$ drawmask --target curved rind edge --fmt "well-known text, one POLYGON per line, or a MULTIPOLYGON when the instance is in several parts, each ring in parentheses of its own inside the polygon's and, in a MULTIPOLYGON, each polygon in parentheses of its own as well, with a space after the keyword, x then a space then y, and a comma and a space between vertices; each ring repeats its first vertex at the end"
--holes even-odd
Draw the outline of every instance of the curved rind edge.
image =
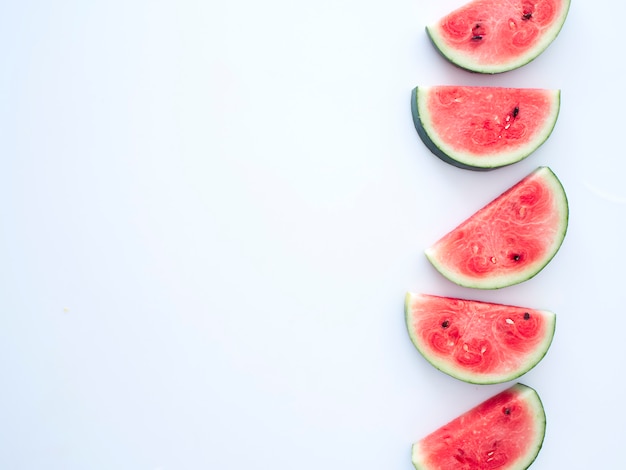
MULTIPOLYGON (((425 294, 421 294, 408 292, 405 297, 405 320, 409 336, 414 346, 423 358, 436 369, 443 373, 463 382, 479 385, 489 385, 498 384, 514 380, 519 378, 527 373, 539 364, 547 354, 553 341, 554 336, 556 329, 556 313, 547 310, 531 309, 543 314, 548 327, 545 337, 535 350, 535 354, 530 355, 522 367, 510 374, 497 376, 486 376, 479 374, 473 374, 455 367, 448 361, 442 360, 438 360, 431 354, 426 351, 418 337, 415 336, 411 327, 411 321, 412 317, 410 308, 412 299, 425 294)), ((467 299, 462 299, 469 302, 480 302, 467 299)))
POLYGON ((535 389, 521 383, 517 383, 510 389, 515 389, 521 394, 527 395, 524 400, 534 410, 535 416, 534 424, 536 424, 535 433, 536 440, 531 447, 531 449, 525 458, 519 460, 520 466, 515 468, 519 468, 520 470, 527 469, 534 463, 538 456, 545 440, 545 433, 547 425, 547 421, 543 404, 539 395, 535 389))
POLYGON ((489 74, 495 74, 507 72, 521 67, 533 61, 545 51, 554 41, 558 36, 564 25, 568 15, 571 3, 571 0, 563 0, 565 4, 561 16, 560 20, 555 22, 553 30, 548 34, 545 35, 543 40, 534 48, 529 50, 527 54, 520 56, 520 59, 510 62, 505 65, 491 65, 493 66, 475 64, 475 61, 467 60, 465 56, 454 54, 452 48, 447 47, 441 37, 436 30, 437 24, 429 25, 425 27, 426 32, 431 42, 440 55, 455 66, 474 73, 489 74))
MULTIPOLYGON (((550 176, 551 185, 556 191, 552 192, 562 197, 558 205, 562 212, 562 217, 559 236, 556 236, 554 242, 551 253, 540 264, 528 269, 509 276, 502 276, 485 280, 477 280, 451 272, 446 266, 439 262, 433 247, 437 242, 425 250, 425 255, 434 268, 447 279, 460 286, 485 290, 492 290, 499 289, 515 285, 530 280, 538 274, 549 264, 559 251, 566 236, 569 223, 569 206, 567 196, 563 186, 556 174, 548 166, 540 166, 528 175, 528 177, 535 173, 547 171, 550 176)), ((461 223, 470 218, 476 213, 482 209, 481 207, 461 223)), ((493 199, 495 200, 503 195, 502 194, 493 199)), ((458 226, 448 232, 455 231, 458 226)))
MULTIPOLYGON (((528 469, 536 460, 540 452, 544 442, 547 423, 544 406, 538 393, 532 387, 519 383, 517 383, 507 390, 514 390, 523 397, 525 402, 530 406, 534 413, 535 417, 534 421, 535 425, 534 434, 535 440, 531 445, 527 454, 511 464, 509 468, 523 470, 528 469)), ((413 465, 416 470, 439 470, 422 464, 422 459, 420 446, 421 440, 413 444, 411 450, 411 457, 413 465)), ((433 432, 435 432, 447 424, 445 424, 433 432)), ((470 408, 468 412, 474 408, 470 408)))
POLYGON ((459 161, 452 159, 437 146, 430 137, 423 122, 419 111, 418 100, 418 89, 421 87, 416 87, 412 90, 411 101, 411 107, 413 120, 416 131, 424 144, 433 154, 443 161, 459 168, 470 170, 481 171, 489 170, 492 168, 483 168, 466 165, 459 161))
MULTIPOLYGON (((434 131, 430 130, 425 110, 420 111, 420 89, 426 93, 430 87, 417 86, 412 90, 411 99, 411 108, 414 125, 419 136, 428 149, 441 160, 458 168, 476 171, 489 171, 518 163, 531 155, 545 143, 551 135, 556 125, 560 113, 561 97, 561 90, 546 90, 554 93, 554 102, 552 115, 546 121, 546 125, 534 140, 530 142, 519 151, 501 155, 501 163, 494 164, 473 164, 472 161, 478 163, 481 159, 467 155, 455 154, 450 150, 444 150, 445 145, 434 131)), ((489 161, 493 163, 496 158, 491 157, 489 161)))
POLYGON ((539 395, 535 389, 521 383, 517 383, 507 390, 515 390, 523 398, 525 403, 532 409, 535 415, 534 423, 535 423, 534 435, 535 439, 531 445, 527 454, 519 458, 517 462, 512 462, 511 469, 528 469, 537 458, 544 442, 547 423, 544 406, 539 395))

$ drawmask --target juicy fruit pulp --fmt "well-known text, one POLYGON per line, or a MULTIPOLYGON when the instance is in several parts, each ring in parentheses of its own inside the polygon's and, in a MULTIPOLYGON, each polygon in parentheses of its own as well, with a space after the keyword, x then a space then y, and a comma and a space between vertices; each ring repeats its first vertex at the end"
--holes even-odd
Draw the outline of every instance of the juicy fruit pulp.
POLYGON ((462 286, 484 289, 497 289, 522 282, 534 276, 548 264, 560 247, 565 236, 568 222, 568 204, 564 189, 555 174, 547 167, 540 167, 474 214, 426 250, 426 256, 436 269, 448 279, 462 286))
POLYGON ((422 439, 413 445, 412 458, 415 468, 419 470, 448 470, 453 469, 478 470, 501 469, 499 470, 526 469, 531 465, 540 451, 545 433, 545 414, 539 397, 533 389, 521 384, 516 385, 490 398, 422 439))
POLYGON ((410 338, 418 350, 430 363, 443 372, 458 379, 477 384, 499 383, 515 379, 534 367, 545 355, 551 343, 554 333, 556 316, 552 312, 476 301, 408 293, 405 302, 405 315, 410 338))
POLYGON ((422 87, 414 88, 412 95, 412 111, 415 127, 422 140, 433 153, 443 160, 461 168, 483 170, 497 168, 517 162, 531 154, 549 137, 556 123, 560 106, 560 90, 491 87, 449 86, 422 87))
POLYGON ((474 0, 447 15, 434 25, 426 28, 428 35, 441 54, 457 66, 476 72, 487 73, 498 73, 514 69, 528 63, 544 51, 557 36, 566 18, 570 4, 570 0, 474 0))

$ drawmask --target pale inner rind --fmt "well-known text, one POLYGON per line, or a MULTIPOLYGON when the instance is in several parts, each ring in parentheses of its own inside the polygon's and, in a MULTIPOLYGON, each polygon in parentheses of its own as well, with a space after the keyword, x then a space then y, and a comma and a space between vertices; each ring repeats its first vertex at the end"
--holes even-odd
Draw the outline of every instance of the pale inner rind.
POLYGON ((570 0, 563 0, 562 8, 550 28, 546 29, 538 42, 524 53, 517 56, 508 62, 503 64, 488 64, 475 59, 471 56, 448 45, 440 31, 440 27, 438 23, 426 27, 427 32, 433 42, 443 55, 453 63, 460 67, 470 70, 482 73, 500 73, 518 68, 526 64, 534 59, 544 51, 554 40, 558 35, 564 23, 567 16, 570 4, 570 0))
MULTIPOLYGON (((526 178, 540 178, 550 189, 553 199, 553 210, 557 211, 559 223, 556 231, 550 240, 546 240, 547 245, 544 256, 529 264, 523 269, 516 270, 509 273, 500 273, 496 276, 479 277, 466 275, 455 268, 453 264, 446 262, 447 258, 446 247, 438 242, 425 250, 425 255, 437 270, 446 278, 462 286, 483 289, 496 289, 520 283, 534 276, 546 266, 558 251, 566 234, 568 222, 568 204, 565 192, 560 182, 554 173, 547 167, 540 167, 526 178)), ((470 217, 470 219, 478 214, 488 206, 486 206, 470 217)))
MULTIPOLYGON (((525 404, 532 415, 531 425, 532 429, 521 429, 516 433, 520 439, 531 439, 526 443, 527 452, 521 455, 515 460, 507 463, 506 470, 523 470, 528 468, 536 458, 542 446, 545 435, 546 425, 546 418, 544 409, 541 401, 536 391, 529 387, 519 383, 508 389, 517 393, 517 398, 525 404)), ((441 467, 436 467, 430 464, 427 450, 422 447, 423 439, 412 445, 412 461, 416 470, 441 470, 441 467)), ((467 421, 466 426, 472 426, 473 422, 467 421)), ((517 438, 515 435, 511 435, 511 439, 517 438)), ((471 413, 471 409, 466 413, 471 413)), ((456 419, 463 417, 462 415, 456 419)))
MULTIPOLYGON (((500 383, 512 380, 520 376, 532 368, 544 357, 552 342, 556 325, 556 315, 549 311, 532 309, 535 314, 540 314, 545 325, 544 334, 531 351, 524 354, 517 354, 507 371, 499 370, 492 373, 477 372, 469 368, 465 368, 454 362, 454 358, 433 352, 429 344, 425 343, 423 338, 416 333, 413 325, 416 323, 415 319, 419 312, 427 308, 430 301, 437 297, 418 293, 407 293, 405 301, 405 314, 408 331, 412 342, 425 359, 439 370, 460 380, 478 384, 487 384, 500 383)), ((465 304, 480 303, 476 301, 457 299, 465 304)), ((463 341, 464 337, 459 337, 459 341, 463 341)))
POLYGON ((435 128, 431 112, 428 108, 429 96, 435 87, 421 86, 417 88, 416 97, 418 112, 422 127, 434 145, 441 151, 452 159, 468 166, 484 168, 491 168, 503 166, 518 162, 529 155, 548 139, 554 128, 560 111, 560 90, 544 90, 551 95, 549 112, 545 120, 545 125, 530 139, 523 144, 504 152, 490 155, 486 154, 479 155, 450 146, 438 133, 435 128))

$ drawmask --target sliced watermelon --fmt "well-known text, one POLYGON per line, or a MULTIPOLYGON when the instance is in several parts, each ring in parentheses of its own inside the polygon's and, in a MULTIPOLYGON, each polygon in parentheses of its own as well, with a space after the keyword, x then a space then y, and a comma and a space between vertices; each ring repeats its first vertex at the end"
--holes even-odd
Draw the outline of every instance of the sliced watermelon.
POLYGON ((412 460, 416 470, 486 470, 497 469, 502 470, 527 469, 535 460, 542 446, 545 434, 546 420, 543 405, 536 391, 529 387, 521 384, 517 384, 492 397, 443 426, 414 444, 412 450, 412 460))
POLYGON ((462 286, 483 289, 496 289, 516 284, 532 278, 546 266, 558 251, 566 234, 568 222, 568 203, 564 189, 555 174, 547 167, 540 167, 478 211, 426 250, 426 256, 436 269, 448 279, 462 286))
POLYGON ((474 0, 450 13, 433 25, 427 27, 426 31, 435 46, 442 55, 454 64, 467 70, 484 73, 499 73, 517 68, 531 61, 546 49, 558 35, 565 21, 571 0, 474 0))
POLYGON ((426 360, 444 373, 463 381, 479 384, 499 383, 515 379, 534 367, 546 354, 554 335, 556 316, 552 312, 499 304, 421 294, 407 293, 405 301, 405 314, 409 335, 413 343, 426 360))
POLYGON ((488 170, 518 162, 532 153, 549 137, 555 125, 560 110, 560 90, 487 87, 449 86, 422 87, 414 88, 412 95, 412 111, 414 123, 419 135, 428 148, 442 160, 462 168, 480 170, 488 170))

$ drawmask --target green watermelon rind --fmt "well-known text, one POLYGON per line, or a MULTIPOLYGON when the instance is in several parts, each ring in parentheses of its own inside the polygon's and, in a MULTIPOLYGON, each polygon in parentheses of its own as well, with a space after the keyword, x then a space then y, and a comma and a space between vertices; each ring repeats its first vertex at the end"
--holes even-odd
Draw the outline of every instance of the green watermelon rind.
POLYGON ((435 355, 429 353, 420 340, 414 333, 411 327, 411 301, 417 296, 434 297, 432 296, 408 292, 405 297, 405 321, 411 341, 420 354, 433 366, 440 371, 456 379, 469 383, 480 385, 484 385, 497 384, 514 380, 525 374, 535 367, 546 355, 552 343, 556 327, 556 316, 552 311, 532 309, 536 312, 540 313, 546 322, 546 334, 543 340, 536 348, 533 354, 528 356, 527 360, 516 370, 508 374, 477 374, 457 366, 450 362, 436 357, 435 355))
MULTIPOLYGON (((547 166, 540 166, 517 184, 521 183, 524 179, 536 176, 542 177, 549 185, 556 200, 556 209, 560 211, 560 222, 558 231, 544 257, 525 269, 511 274, 492 277, 476 278, 457 273, 450 269, 439 260, 435 248, 437 243, 425 250, 425 255, 430 262, 444 277, 458 285, 471 288, 488 290, 504 288, 524 282, 534 277, 546 267, 556 255, 560 248, 566 235, 569 221, 569 207, 566 193, 559 179, 553 171, 547 166)), ((489 203, 468 218, 471 218, 489 205, 489 203)), ((503 196, 506 192, 497 197, 503 196)))
MULTIPOLYGON (((524 384, 518 383, 509 388, 519 394, 524 398, 524 402, 533 410, 535 426, 533 436, 533 441, 529 447, 528 452, 520 457, 517 461, 509 463, 506 470, 526 470, 535 462, 544 443, 547 421, 544 406, 536 390, 524 384)), ((416 470, 441 470, 425 464, 425 455, 420 446, 421 440, 413 444, 411 454, 412 462, 416 470)))
POLYGON ((550 90, 553 94, 552 107, 551 112, 546 121, 545 125, 535 137, 524 145, 508 153, 501 152, 495 155, 478 155, 453 149, 442 140, 432 126, 432 120, 426 106, 424 97, 433 87, 418 86, 412 90, 411 101, 411 106, 413 121, 417 132, 423 142, 429 150, 443 161, 459 168, 480 171, 487 171, 517 163, 530 155, 546 142, 552 133, 556 124, 560 110, 560 90, 550 90))
POLYGON ((517 58, 508 62, 497 64, 481 64, 462 53, 456 52, 454 48, 447 45, 443 37, 438 30, 438 24, 428 25, 425 29, 428 36, 438 53, 454 65, 460 68, 473 72, 485 74, 495 74, 510 71, 521 67, 531 62, 544 52, 554 41, 559 34, 564 24, 568 14, 570 6, 570 0, 563 0, 564 5, 559 18, 555 20, 551 27, 544 34, 539 42, 534 47, 527 50, 525 54, 521 55, 517 58))

